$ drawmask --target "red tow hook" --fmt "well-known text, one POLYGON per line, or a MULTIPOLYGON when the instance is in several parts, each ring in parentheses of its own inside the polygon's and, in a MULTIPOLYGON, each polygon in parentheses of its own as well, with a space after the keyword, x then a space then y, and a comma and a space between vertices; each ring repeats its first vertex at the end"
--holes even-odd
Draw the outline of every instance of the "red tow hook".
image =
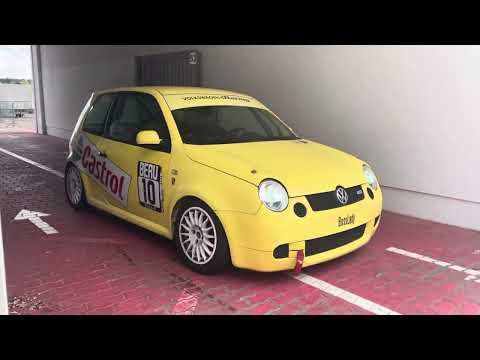
POLYGON ((299 250, 298 252, 297 250, 296 264, 294 270, 294 272, 298 274, 299 273, 301 272, 304 260, 304 254, 303 250, 299 250))

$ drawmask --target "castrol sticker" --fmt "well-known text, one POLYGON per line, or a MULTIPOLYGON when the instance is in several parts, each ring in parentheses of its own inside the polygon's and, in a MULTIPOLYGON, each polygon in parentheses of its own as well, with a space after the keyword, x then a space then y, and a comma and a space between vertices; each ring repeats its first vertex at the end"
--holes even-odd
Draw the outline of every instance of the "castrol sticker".
POLYGON ((131 178, 129 175, 107 158, 99 156, 99 150, 94 144, 90 142, 86 136, 80 135, 74 147, 74 153, 73 160, 77 167, 91 178, 105 191, 111 195, 126 207, 128 200, 128 194, 131 178))

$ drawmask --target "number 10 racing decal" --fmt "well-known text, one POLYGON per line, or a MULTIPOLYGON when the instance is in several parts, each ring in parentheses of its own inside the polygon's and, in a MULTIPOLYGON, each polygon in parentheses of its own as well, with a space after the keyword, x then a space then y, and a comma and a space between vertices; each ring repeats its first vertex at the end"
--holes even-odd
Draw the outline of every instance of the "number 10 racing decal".
POLYGON ((145 207, 155 211, 162 212, 163 197, 162 180, 162 173, 161 168, 159 165, 147 163, 140 161, 138 164, 137 172, 138 176, 137 183, 138 181, 138 193, 140 204, 145 207))
POLYGON ((81 135, 76 144, 74 150, 74 155, 72 159, 77 167, 91 178, 102 187, 102 189, 111 195, 125 206, 127 206, 129 185, 130 186, 131 177, 107 158, 98 156, 99 151, 94 144, 90 142, 86 136, 81 135))

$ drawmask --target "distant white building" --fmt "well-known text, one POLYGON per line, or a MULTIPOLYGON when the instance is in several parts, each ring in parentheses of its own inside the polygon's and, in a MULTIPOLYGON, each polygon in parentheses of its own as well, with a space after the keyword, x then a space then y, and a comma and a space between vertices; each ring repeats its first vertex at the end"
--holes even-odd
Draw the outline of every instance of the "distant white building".
POLYGON ((24 113, 32 113, 34 108, 34 98, 32 85, 26 84, 0 84, 0 118, 5 117, 12 117, 23 116, 24 113))
POLYGON ((28 84, 0 84, 0 101, 2 104, 15 102, 14 103, 20 102, 27 108, 34 109, 33 89, 32 85, 28 84))

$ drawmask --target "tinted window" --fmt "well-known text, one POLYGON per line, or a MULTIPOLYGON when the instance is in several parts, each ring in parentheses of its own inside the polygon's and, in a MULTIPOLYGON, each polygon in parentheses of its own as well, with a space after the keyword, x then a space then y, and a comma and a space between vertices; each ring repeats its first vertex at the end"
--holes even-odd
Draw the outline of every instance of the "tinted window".
POLYGON ((114 140, 134 145, 136 144, 136 136, 139 131, 146 130, 154 130, 158 132, 159 136, 162 140, 159 150, 170 150, 170 139, 168 129, 162 112, 156 100, 153 96, 146 94, 132 94, 122 93, 117 99, 111 113, 106 136, 114 140))
POLYGON ((252 133, 259 134, 265 133, 265 129, 261 123, 259 122, 254 113, 247 108, 243 107, 227 107, 223 108, 221 107, 217 109, 218 121, 218 126, 219 126, 228 132, 233 132, 236 128, 240 128, 252 133))
POLYGON ((90 109, 86 116, 83 127, 83 130, 97 135, 102 135, 104 130, 104 126, 107 114, 113 99, 113 94, 105 94, 99 96, 95 101, 93 105, 90 109))
POLYGON ((197 107, 178 109, 172 112, 181 136, 184 143, 201 145, 206 144, 237 143, 259 141, 288 140, 297 138, 295 134, 272 114, 266 110, 248 107, 230 106, 206 106, 204 107, 197 107))

